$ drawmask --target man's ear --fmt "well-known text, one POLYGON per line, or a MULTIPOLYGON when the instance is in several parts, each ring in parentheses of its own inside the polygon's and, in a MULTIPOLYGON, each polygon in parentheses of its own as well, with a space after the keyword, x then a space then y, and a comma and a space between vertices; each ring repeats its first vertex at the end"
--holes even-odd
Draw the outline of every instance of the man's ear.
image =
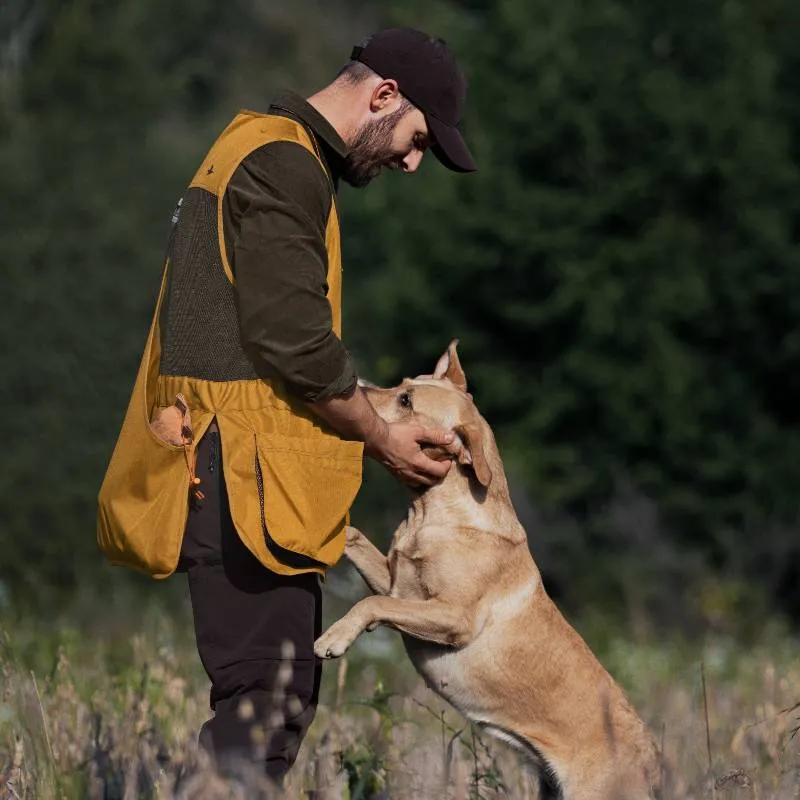
POLYGON ((454 431, 464 441, 464 446, 459 453, 458 462, 462 465, 472 465, 477 481, 484 487, 488 487, 492 479, 492 473, 483 449, 481 432, 479 426, 474 423, 465 423, 454 427, 454 431))
POLYGON ((393 79, 384 79, 373 88, 370 98, 370 110, 374 112, 385 110, 400 99, 400 92, 397 82, 393 79))
POLYGON ((460 389, 466 393, 467 385, 465 374, 460 364, 456 349, 459 340, 454 339, 440 358, 433 372, 433 377, 437 379, 447 378, 460 389))

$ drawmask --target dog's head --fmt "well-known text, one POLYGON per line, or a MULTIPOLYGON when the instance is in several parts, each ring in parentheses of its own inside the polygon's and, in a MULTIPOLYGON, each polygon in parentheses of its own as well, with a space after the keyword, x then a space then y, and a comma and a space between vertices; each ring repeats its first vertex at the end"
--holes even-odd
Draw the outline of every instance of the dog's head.
POLYGON ((402 421, 417 423, 427 427, 441 427, 453 431, 457 438, 449 453, 457 458, 458 463, 471 469, 477 481, 485 488, 492 482, 492 471, 488 449, 493 440, 489 427, 478 411, 467 389, 467 382, 457 354, 457 340, 453 340, 438 361, 432 374, 404 380, 398 387, 384 389, 369 385, 362 385, 371 404, 382 418, 390 423, 402 421))

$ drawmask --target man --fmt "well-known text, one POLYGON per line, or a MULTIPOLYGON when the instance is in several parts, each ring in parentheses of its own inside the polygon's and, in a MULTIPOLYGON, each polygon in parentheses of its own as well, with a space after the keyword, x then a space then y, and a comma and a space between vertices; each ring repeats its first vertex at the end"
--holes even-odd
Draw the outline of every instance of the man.
POLYGON ((242 111, 216 141, 181 201, 171 238, 165 282, 131 408, 101 492, 99 542, 110 558, 165 577, 176 568, 187 572, 199 655, 210 679, 213 717, 201 731, 201 742, 221 763, 232 756, 262 763, 267 774, 279 782, 291 766, 315 712, 321 669, 312 652, 321 628, 319 576, 341 556, 347 512, 360 485, 362 448, 406 484, 425 487, 443 478, 451 464, 428 459, 420 445, 450 443, 450 433, 381 421, 358 386, 356 368, 340 337, 341 260, 335 195, 339 179, 363 188, 384 169, 414 173, 428 148, 450 169, 469 173, 476 168, 457 127, 467 91, 463 77, 444 42, 408 28, 379 32, 353 51, 351 61, 331 84, 307 100, 288 92, 278 97, 265 115, 242 111), (179 392, 190 408, 196 446, 187 461, 194 492, 188 509, 179 502, 188 483, 178 447, 167 451, 133 427, 140 396, 146 410, 170 405, 179 392), (163 477, 151 500, 148 491, 157 470, 163 477), (150 531, 159 519, 157 547, 150 531))

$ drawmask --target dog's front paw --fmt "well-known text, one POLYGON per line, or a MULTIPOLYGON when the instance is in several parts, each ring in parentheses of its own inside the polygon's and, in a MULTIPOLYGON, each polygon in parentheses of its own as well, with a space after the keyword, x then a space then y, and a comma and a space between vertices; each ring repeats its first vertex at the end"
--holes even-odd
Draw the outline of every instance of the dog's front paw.
POLYGON ((344 654, 361 632, 362 628, 356 626, 346 619, 341 619, 335 623, 317 639, 314 645, 314 652, 318 657, 326 659, 337 658, 344 654))

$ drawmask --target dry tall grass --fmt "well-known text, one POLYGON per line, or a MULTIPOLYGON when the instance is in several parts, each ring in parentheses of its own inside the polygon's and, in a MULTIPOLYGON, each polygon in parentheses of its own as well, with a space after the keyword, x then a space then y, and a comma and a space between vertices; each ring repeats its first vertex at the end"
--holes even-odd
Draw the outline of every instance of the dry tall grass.
MULTIPOLYGON (((55 633, 45 652, 32 650, 38 636, 18 624, 6 629, 0 649, 0 799, 91 798, 266 798, 270 791, 252 776, 234 784, 216 776, 196 748, 195 735, 207 715, 207 686, 183 620, 153 612, 139 624, 140 634, 127 641, 124 628, 84 636, 68 629, 55 633)), ((632 644, 619 638, 600 654, 663 743, 672 784, 669 798, 795 798, 800 796, 800 758, 794 733, 800 689, 799 643, 781 631, 765 632, 762 644, 743 648, 723 637, 696 647, 671 643, 632 644), (705 673, 705 704, 700 665, 705 673)), ((320 709, 285 791, 288 798, 421 800, 425 798, 536 798, 522 763, 501 745, 482 736, 425 688, 406 661, 396 634, 376 631, 353 649, 350 661, 327 666, 320 709)))

